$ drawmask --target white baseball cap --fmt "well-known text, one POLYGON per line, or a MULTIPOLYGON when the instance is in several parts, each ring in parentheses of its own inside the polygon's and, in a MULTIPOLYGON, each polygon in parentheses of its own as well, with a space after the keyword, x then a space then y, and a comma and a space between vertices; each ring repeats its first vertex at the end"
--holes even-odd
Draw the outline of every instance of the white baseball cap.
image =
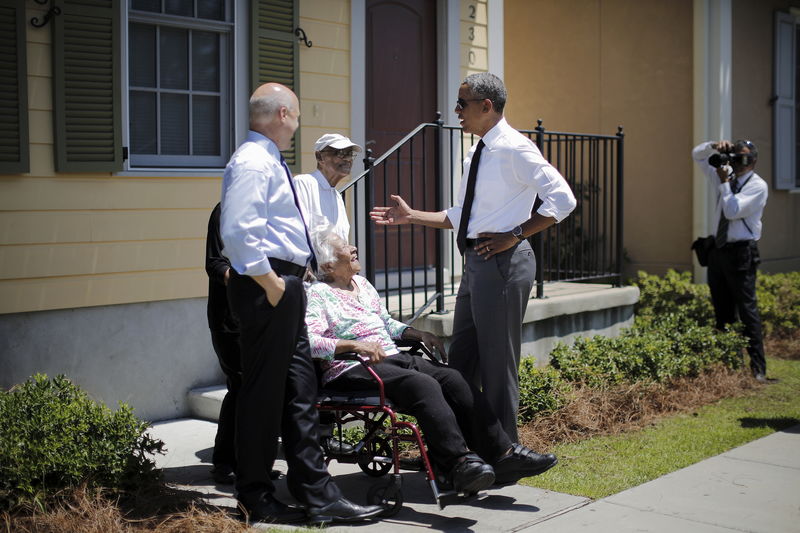
POLYGON ((362 151, 362 148, 347 137, 340 134, 330 133, 321 136, 315 143, 315 152, 319 152, 328 147, 336 149, 352 148, 357 152, 362 151))

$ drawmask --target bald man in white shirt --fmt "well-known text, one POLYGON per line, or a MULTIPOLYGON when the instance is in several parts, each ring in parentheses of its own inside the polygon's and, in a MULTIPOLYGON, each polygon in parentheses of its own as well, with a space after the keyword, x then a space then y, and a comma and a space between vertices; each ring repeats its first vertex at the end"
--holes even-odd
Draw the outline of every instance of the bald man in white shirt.
POLYGON ((290 148, 293 135, 299 125, 299 101, 291 89, 276 83, 267 83, 256 89, 249 102, 250 132, 231 158, 223 175, 220 225, 223 253, 231 262, 227 291, 231 312, 238 323, 241 366, 241 385, 236 406, 235 437, 236 463, 236 496, 240 507, 250 520, 262 522, 354 522, 374 517, 383 510, 378 506, 360 506, 346 499, 327 471, 317 437, 318 416, 315 407, 317 384, 305 326, 306 297, 302 280, 308 264, 315 264, 308 233, 302 217, 290 172, 280 152, 290 148), (275 487, 269 475, 277 455, 277 437, 282 436, 284 453, 288 466, 287 485, 293 496, 306 505, 305 509, 287 505, 274 497, 275 487))
POLYGON ((457 243, 466 260, 456 302, 453 337, 450 349, 450 365, 460 370, 468 380, 483 390, 507 434, 517 442, 517 414, 519 401, 518 370, 520 361, 522 321, 535 278, 535 259, 527 238, 562 220, 575 208, 576 200, 565 179, 544 158, 533 142, 511 127, 502 115, 507 93, 500 78, 488 73, 469 75, 460 86, 455 109, 464 132, 478 135, 483 139, 470 150, 464 162, 464 174, 456 204, 445 211, 428 212, 412 209, 401 197, 393 195, 396 206, 372 208, 371 217, 377 224, 390 225, 412 223, 438 228, 451 228, 457 230, 457 243), (543 201, 536 213, 531 213, 537 196, 543 201))

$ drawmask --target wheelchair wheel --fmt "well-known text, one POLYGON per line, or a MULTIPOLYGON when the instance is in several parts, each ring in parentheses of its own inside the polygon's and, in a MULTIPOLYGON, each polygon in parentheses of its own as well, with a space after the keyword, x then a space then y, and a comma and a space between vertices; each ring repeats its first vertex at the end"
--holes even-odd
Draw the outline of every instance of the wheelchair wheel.
POLYGON ((384 507, 384 511, 379 515, 382 517, 390 517, 395 515, 401 510, 403 503, 403 498, 401 488, 395 479, 384 483, 379 483, 370 487, 367 493, 367 501, 368 505, 380 505, 384 507))
POLYGON ((375 438, 366 443, 361 450, 358 457, 357 462, 363 472, 373 477, 381 477, 391 470, 393 465, 393 454, 392 449, 387 439, 375 438))

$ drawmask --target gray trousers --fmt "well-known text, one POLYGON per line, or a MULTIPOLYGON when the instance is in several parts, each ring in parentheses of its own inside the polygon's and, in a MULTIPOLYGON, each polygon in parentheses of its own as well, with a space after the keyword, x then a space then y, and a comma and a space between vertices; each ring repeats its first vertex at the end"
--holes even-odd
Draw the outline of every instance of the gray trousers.
POLYGON ((450 348, 450 366, 459 370, 469 382, 484 392, 490 406, 513 442, 518 442, 517 425, 517 413, 519 404, 518 371, 520 360, 522 323, 535 278, 536 261, 529 243, 525 240, 517 246, 486 260, 477 255, 472 247, 465 250, 465 269, 456 299, 453 336, 450 348))

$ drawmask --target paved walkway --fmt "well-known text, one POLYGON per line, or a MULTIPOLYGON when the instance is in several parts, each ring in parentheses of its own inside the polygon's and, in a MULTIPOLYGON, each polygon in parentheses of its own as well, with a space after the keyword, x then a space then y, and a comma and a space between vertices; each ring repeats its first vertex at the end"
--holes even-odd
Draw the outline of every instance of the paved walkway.
MULTIPOLYGON (((574 531, 600 533, 648 532, 713 533, 749 532, 768 533, 800 532, 800 429, 798 425, 612 496, 594 501, 585 498, 519 485, 489 490, 467 505, 453 505, 439 511, 422 473, 403 473, 404 508, 390 519, 348 527, 330 527, 329 532, 420 532, 427 530, 446 532, 546 532, 569 533, 574 531)), ((221 506, 234 507, 231 487, 215 486, 209 472, 216 423, 193 419, 183 419, 154 424, 151 435, 166 442, 168 454, 157 459, 159 467, 164 468, 167 480, 205 494, 208 502, 221 506)), ((366 491, 376 480, 363 474, 356 465, 340 465, 334 462, 330 468, 346 495, 357 503, 365 503, 366 491)), ((278 481, 278 496, 290 501, 283 482, 278 481)), ((276 467, 285 472, 285 463, 279 461, 276 467)))

